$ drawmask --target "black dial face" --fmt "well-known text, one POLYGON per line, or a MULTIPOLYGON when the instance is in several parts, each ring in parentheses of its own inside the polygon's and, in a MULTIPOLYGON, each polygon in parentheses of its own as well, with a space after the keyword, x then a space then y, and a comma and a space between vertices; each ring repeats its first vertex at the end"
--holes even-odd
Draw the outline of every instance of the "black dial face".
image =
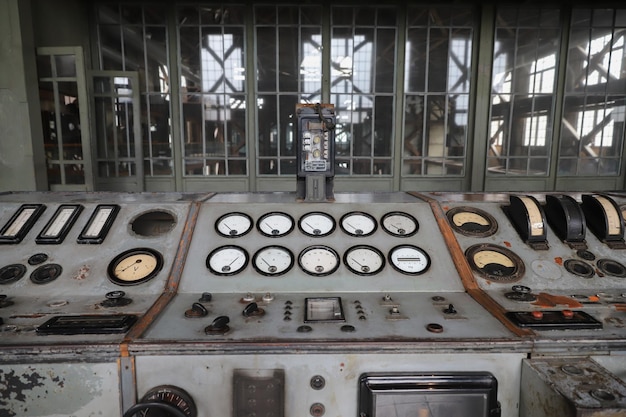
POLYGON ((482 210, 471 207, 456 207, 449 210, 446 215, 451 226, 455 231, 465 236, 478 237, 486 237, 494 234, 497 230, 497 222, 493 216, 482 210))
POLYGON ((39 267, 32 272, 30 276, 31 281, 36 284, 46 284, 53 281, 59 277, 62 272, 62 267, 58 264, 50 263, 52 264, 46 264, 39 267))
POLYGON ((159 273, 163 266, 163 258, 161 254, 155 250, 147 248, 138 248, 126 251, 115 257, 110 263, 108 269, 108 274, 111 281, 119 285, 137 285, 149 281, 159 273))
POLYGON ((26 271, 26 266, 22 264, 11 264, 0 268, 0 284, 9 284, 17 281, 25 275, 26 271))
POLYGON ((466 250, 466 257, 472 269, 481 275, 482 277, 491 281, 507 283, 515 282, 522 278, 525 271, 524 263, 519 256, 506 248, 497 245, 489 244, 481 244, 472 246, 466 250))

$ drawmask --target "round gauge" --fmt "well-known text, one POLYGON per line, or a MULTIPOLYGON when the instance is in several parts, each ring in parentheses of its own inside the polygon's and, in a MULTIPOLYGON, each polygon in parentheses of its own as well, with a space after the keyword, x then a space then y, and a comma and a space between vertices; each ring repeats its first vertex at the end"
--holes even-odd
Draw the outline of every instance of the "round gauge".
POLYGON ((375 232, 377 225, 376 220, 369 214, 362 212, 350 212, 343 216, 340 221, 340 225, 343 231, 349 235, 359 237, 363 237, 368 236, 375 232))
POLYGON ((413 235, 418 231, 419 225, 416 219, 408 213, 400 212, 391 212, 384 215, 381 219, 381 225, 384 230, 393 236, 402 237, 408 237, 413 235))
POLYGON ((263 215, 257 222, 257 229, 264 235, 270 237, 278 237, 285 236, 293 230, 294 226, 294 221, 292 217, 285 213, 277 212, 271 212, 263 215))
POLYGON ((398 271, 404 274, 413 275, 418 275, 422 274, 428 270, 430 266, 430 257, 424 250, 416 246, 410 245, 400 245, 391 249, 388 255, 390 264, 398 271))
MULTIPOLYGON (((135 412, 132 415, 153 416, 183 415, 187 417, 197 417, 197 408, 191 396, 184 389, 170 385, 162 385, 150 389, 143 397, 139 403, 132 407, 135 412), (149 412, 153 409, 154 412, 149 412)), ((131 415, 128 411, 125 414, 131 415)))
POLYGON ((59 277, 62 272, 62 267, 58 264, 50 263, 52 264, 46 264, 39 267, 32 272, 30 276, 31 281, 36 284, 45 284, 53 281, 59 277))
POLYGON ((317 245, 315 246, 310 246, 302 251, 299 256, 298 262, 303 271, 311 275, 319 276, 323 276, 331 274, 336 271, 340 263, 340 258, 336 251, 331 248, 326 246, 317 245))
POLYGON ((0 268, 0 284, 7 284, 15 282, 22 278, 26 272, 26 266, 22 264, 11 264, 0 268))
POLYGON ((247 214, 236 212, 228 213, 218 218, 215 224, 215 229, 220 235, 233 238, 242 236, 246 234, 251 230, 253 222, 251 217, 247 214))
POLYGON ((452 228, 457 232, 465 236, 478 237, 486 237, 494 234, 497 230, 497 222, 493 216, 482 210, 471 207, 456 207, 449 210, 446 215, 452 228))
POLYGON ((299 221, 298 225, 301 231, 308 236, 321 237, 331 234, 334 230, 336 225, 332 216, 322 212, 311 212, 302 216, 299 221))
POLYGON ((207 256, 206 263, 207 268, 213 273, 217 275, 227 276, 236 274, 243 270, 247 266, 249 258, 248 253, 243 248, 236 246, 229 245, 216 248, 207 256))
POLYGON ((520 257, 513 252, 503 247, 491 244, 479 244, 469 247, 466 251, 466 257, 472 269, 479 273, 482 277, 495 282, 511 283, 521 279, 525 271, 524 264, 520 257))
POLYGON ((385 262, 384 256, 381 251, 373 247, 365 245, 360 245, 349 248, 345 253, 343 260, 347 268, 354 273, 360 275, 374 275, 384 268, 385 262))
POLYGON ((108 274, 111 281, 119 285, 137 285, 147 281, 153 278, 159 273, 163 266, 163 258, 161 254, 155 250, 147 248, 138 248, 128 250, 116 256, 110 263, 108 267, 108 274))
POLYGON ((290 270, 294 263, 294 256, 288 249, 280 246, 267 246, 256 252, 253 258, 252 264, 256 271, 267 276, 276 276, 281 275, 290 270))

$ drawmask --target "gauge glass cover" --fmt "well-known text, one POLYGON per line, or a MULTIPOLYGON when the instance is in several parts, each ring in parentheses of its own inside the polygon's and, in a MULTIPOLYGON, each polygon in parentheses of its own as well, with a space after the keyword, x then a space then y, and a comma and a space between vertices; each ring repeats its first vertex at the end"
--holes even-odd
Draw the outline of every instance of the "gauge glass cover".
POLYGON ((343 231, 349 235, 357 237, 363 237, 368 236, 374 233, 377 227, 376 220, 370 214, 362 212, 351 212, 346 214, 341 218, 340 225, 343 231))
POLYGON ((115 257, 110 263, 108 269, 109 278, 115 283, 119 285, 136 285, 148 281, 153 278, 159 273, 163 266, 163 258, 161 254, 155 250, 147 248, 130 249, 122 253, 115 257))
POLYGON ((317 245, 306 248, 301 252, 298 260, 299 264, 303 271, 311 275, 318 276, 325 276, 333 273, 338 269, 340 262, 339 256, 336 251, 329 247, 320 245, 317 245))
POLYGON ((381 251, 371 246, 363 245, 358 245, 347 250, 344 255, 344 263, 349 270, 354 273, 360 275, 373 275, 381 271, 385 264, 384 256, 381 251))
POLYGON ((333 232, 336 226, 335 221, 330 215, 322 212, 312 212, 304 215, 299 219, 298 225, 301 231, 308 236, 319 237, 327 236, 333 232))
POLYGON ((288 234, 294 229, 294 221, 292 217, 286 213, 276 212, 271 212, 263 215, 257 222, 257 230, 264 235, 270 237, 280 237, 288 234))
POLYGON ((294 263, 294 256, 288 249, 280 246, 268 246, 256 252, 253 258, 253 267, 260 273, 267 276, 276 276, 281 275, 290 270, 294 263))
POLYGON ((250 216, 244 213, 229 213, 220 217, 216 222, 215 227, 217 232, 222 236, 234 238, 242 236, 246 234, 251 230, 253 222, 250 216))
POLYGON ((247 266, 249 258, 248 253, 241 247, 230 245, 215 248, 207 257, 206 262, 207 267, 213 274, 225 276, 234 275, 242 271, 247 266))
POLYGON ((413 275, 418 275, 422 274, 428 270, 431 263, 430 258, 426 251, 416 246, 410 245, 400 245, 393 248, 389 253, 389 260, 392 266, 398 271, 404 274, 413 275))
POLYGON ((404 237, 408 237, 413 235, 418 231, 419 225, 417 220, 410 214, 402 212, 391 212, 384 215, 381 220, 381 224, 384 230, 393 236, 404 237))

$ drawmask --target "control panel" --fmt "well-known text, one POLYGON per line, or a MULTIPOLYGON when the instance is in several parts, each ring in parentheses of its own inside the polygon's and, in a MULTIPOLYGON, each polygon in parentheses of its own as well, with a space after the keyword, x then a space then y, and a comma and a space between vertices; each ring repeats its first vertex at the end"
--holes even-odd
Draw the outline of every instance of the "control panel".
MULTIPOLYGON (((622 394, 625 390, 626 278, 624 231, 626 196, 619 193, 319 193, 308 190, 304 199, 299 193, 0 193, 0 388, 0 414, 11 416, 172 416, 176 417, 323 416, 399 417, 410 415, 429 416, 533 417, 534 400, 561 404, 556 416, 591 404, 597 411, 623 412, 622 394)), ((324 134, 333 119, 323 110, 302 113, 310 132, 324 134)))

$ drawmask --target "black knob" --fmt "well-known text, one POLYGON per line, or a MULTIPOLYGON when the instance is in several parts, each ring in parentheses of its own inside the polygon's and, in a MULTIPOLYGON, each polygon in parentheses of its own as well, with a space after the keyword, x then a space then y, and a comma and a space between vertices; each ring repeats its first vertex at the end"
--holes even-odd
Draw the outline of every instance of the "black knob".
POLYGON ((204 317, 208 315, 208 310, 200 303, 196 302, 194 303, 193 303, 191 308, 185 311, 185 317, 192 318, 200 317, 204 317))
POLYGON ((116 291, 112 291, 105 294, 105 300, 100 303, 101 306, 106 307, 116 307, 125 306, 131 303, 132 299, 125 297, 125 292, 120 290, 116 291))
POLYGON ((456 314, 457 312, 453 304, 449 304, 447 308, 445 310, 444 308, 444 313, 447 314, 456 314))
POLYGON ((205 333, 210 334, 212 333, 223 334, 230 330, 228 324, 230 320, 228 316, 219 316, 215 318, 211 324, 205 328, 205 333))
POLYGON ((209 292, 203 292, 200 299, 198 300, 201 302, 210 302, 212 299, 212 294, 209 292))
POLYGON ((257 303, 255 302, 254 302, 247 304, 243 311, 243 316, 248 317, 257 313, 260 311, 257 303))

